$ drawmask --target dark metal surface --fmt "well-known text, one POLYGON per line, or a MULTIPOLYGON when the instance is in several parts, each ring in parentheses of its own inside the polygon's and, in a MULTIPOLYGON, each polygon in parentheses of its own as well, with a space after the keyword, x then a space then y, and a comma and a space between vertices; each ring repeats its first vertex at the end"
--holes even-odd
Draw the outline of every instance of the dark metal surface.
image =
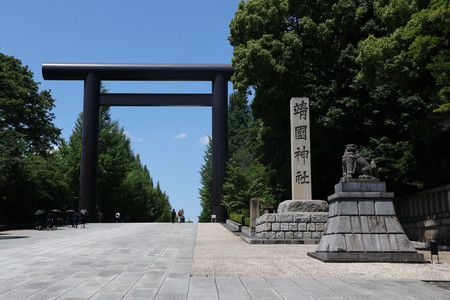
POLYGON ((212 94, 100 94, 100 105, 119 106, 212 106, 212 94))
POLYGON ((79 210, 86 209, 93 214, 96 210, 96 191, 97 175, 98 153, 99 116, 99 107, 100 81, 96 74, 90 73, 86 76, 84 91, 83 116, 82 139, 81 161, 80 178, 79 210))
POLYGON ((84 80, 89 72, 95 73, 101 80, 137 81, 144 80, 167 81, 213 81, 216 74, 221 73, 227 81, 231 78, 233 71, 231 64, 130 64, 108 63, 43 63, 42 68, 43 78, 47 80, 84 80))
POLYGON ((218 222, 226 222, 226 210, 221 204, 221 197, 223 193, 223 189, 222 187, 225 181, 226 164, 228 153, 228 139, 227 98, 228 94, 227 87, 227 78, 222 74, 217 74, 212 85, 213 102, 212 113, 212 124, 213 172, 213 201, 212 214, 215 214, 218 222))

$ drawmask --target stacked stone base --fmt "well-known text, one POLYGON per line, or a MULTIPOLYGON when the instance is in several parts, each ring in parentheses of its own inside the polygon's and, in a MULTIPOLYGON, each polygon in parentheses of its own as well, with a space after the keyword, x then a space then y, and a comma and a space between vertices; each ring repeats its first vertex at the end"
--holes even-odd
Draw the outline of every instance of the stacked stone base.
POLYGON ((260 216, 256 221, 256 232, 255 237, 260 239, 279 240, 298 240, 307 243, 319 243, 324 231, 328 216, 327 212, 285 212, 281 213, 271 213, 260 216))
POLYGON ((315 253, 308 253, 308 255, 325 262, 386 262, 409 263, 425 263, 423 255, 418 253, 405 234, 396 216, 392 200, 394 194, 385 192, 385 183, 377 181, 363 181, 356 179, 342 182, 335 186, 335 194, 328 197, 329 205, 329 216, 323 237, 315 253))
POLYGON ((314 253, 307 253, 308 256, 315 258, 324 262, 367 262, 365 263, 374 262, 380 262, 403 263, 428 263, 424 259, 422 254, 414 253, 366 253, 362 252, 350 253, 323 253, 318 252, 314 253))

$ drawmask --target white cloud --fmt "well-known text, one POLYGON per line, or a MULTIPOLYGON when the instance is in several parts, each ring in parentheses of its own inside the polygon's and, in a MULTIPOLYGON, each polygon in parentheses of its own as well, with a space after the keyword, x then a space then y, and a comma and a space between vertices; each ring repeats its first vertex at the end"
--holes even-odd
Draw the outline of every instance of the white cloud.
POLYGON ((143 138, 141 137, 138 138, 131 135, 128 131, 124 131, 125 135, 133 141, 135 141, 139 142, 143 141, 143 138))
POLYGON ((174 138, 181 139, 187 138, 187 134, 185 133, 181 133, 179 134, 174 136, 174 138))
POLYGON ((53 145, 51 149, 47 151, 51 154, 58 152, 60 149, 58 146, 55 145, 53 145))
POLYGON ((208 136, 204 136, 200 138, 200 143, 203 144, 208 144, 211 138, 211 137, 207 135, 208 136))

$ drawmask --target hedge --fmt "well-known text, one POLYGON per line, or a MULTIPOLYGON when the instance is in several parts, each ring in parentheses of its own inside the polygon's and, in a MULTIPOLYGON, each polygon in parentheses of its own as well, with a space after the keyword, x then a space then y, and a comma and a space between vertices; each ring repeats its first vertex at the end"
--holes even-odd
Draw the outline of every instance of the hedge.
POLYGON ((240 224, 245 224, 245 220, 246 216, 242 214, 230 214, 229 216, 230 220, 231 220, 240 224))

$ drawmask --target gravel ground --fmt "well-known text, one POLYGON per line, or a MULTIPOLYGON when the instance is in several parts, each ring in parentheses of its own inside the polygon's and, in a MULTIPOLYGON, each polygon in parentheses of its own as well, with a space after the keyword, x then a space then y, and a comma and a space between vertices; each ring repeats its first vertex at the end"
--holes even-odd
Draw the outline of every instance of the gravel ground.
MULTIPOLYGON (((349 278, 382 278, 430 280, 435 281, 450 280, 450 251, 439 251, 440 264, 406 264, 384 263, 324 263, 307 256, 307 252, 314 252, 318 245, 250 245, 219 223, 199 223, 194 254, 194 258, 191 270, 191 276, 206 277, 318 277, 349 278)), ((425 259, 430 259, 430 250, 418 251, 424 253, 425 259)))

